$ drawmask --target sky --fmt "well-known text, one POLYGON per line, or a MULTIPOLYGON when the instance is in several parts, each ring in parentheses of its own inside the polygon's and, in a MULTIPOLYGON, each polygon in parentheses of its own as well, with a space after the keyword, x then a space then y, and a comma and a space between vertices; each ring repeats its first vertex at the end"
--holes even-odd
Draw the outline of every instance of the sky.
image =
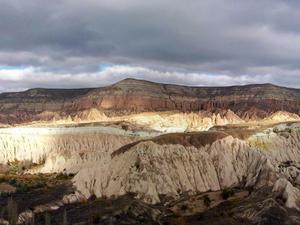
POLYGON ((199 86, 209 86, 240 85, 252 83, 271 83, 283 86, 300 87, 300 0, 251 0, 246 1, 234 0, 153 0, 149 1, 135 0, 27 0, 0 0, 0 91, 17 91, 37 87, 67 88, 96 87, 108 85, 128 77, 160 82, 199 86))

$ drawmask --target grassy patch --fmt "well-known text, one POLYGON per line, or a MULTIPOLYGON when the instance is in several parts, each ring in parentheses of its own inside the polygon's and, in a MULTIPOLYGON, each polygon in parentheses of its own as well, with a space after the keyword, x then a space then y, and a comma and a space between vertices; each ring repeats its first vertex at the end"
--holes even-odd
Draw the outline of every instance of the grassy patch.
POLYGON ((34 189, 44 188, 51 185, 54 185, 63 181, 73 179, 71 178, 75 175, 72 174, 68 175, 66 174, 61 173, 57 174, 25 174, 21 175, 9 174, 0 174, 0 183, 6 183, 11 185, 16 188, 17 192, 20 193, 25 193, 30 191, 34 189))
POLYGON ((0 164, 0 174, 22 174, 28 170, 36 167, 41 165, 43 164, 38 164, 31 162, 33 161, 27 160, 20 161, 16 159, 12 161, 8 161, 8 163, 6 164, 0 164))
POLYGON ((254 147, 261 150, 265 150, 269 149, 269 147, 271 143, 270 141, 258 139, 257 138, 253 138, 248 140, 248 144, 252 147, 254 147))

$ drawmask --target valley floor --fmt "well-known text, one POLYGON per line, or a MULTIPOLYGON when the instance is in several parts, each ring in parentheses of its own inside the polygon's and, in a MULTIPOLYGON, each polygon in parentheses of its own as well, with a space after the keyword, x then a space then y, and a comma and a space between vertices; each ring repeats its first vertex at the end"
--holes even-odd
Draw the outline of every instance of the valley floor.
POLYGON ((43 224, 64 225, 68 224, 97 225, 125 224, 192 225, 247 225, 300 224, 300 123, 294 122, 261 125, 255 124, 219 125, 204 131, 193 130, 189 132, 171 133, 173 123, 169 123, 166 130, 153 128, 161 128, 161 124, 134 124, 127 122, 88 123, 77 125, 72 124, 55 126, 29 126, 0 129, 0 224, 43 224))
MULTIPOLYGON (((271 190, 264 188, 258 191, 250 193, 249 190, 232 189, 232 195, 228 196, 223 194, 226 192, 213 192, 201 193, 194 195, 182 194, 176 201, 165 199, 160 204, 150 205, 145 203, 135 198, 133 193, 114 198, 91 198, 85 201, 64 205, 57 209, 54 207, 44 212, 36 213, 32 220, 25 224, 48 224, 59 225, 63 224, 92 225, 107 225, 111 224, 126 225, 130 224, 169 225, 203 225, 207 224, 216 225, 250 225, 259 224, 263 225, 286 224, 300 224, 299 211, 284 208, 284 203, 271 194, 271 190)), ((55 202, 60 200, 64 195, 73 192, 72 188, 68 179, 61 181, 57 181, 56 185, 40 188, 26 192, 12 194, 8 196, 2 196, 0 200, 2 212, 2 218, 14 225, 14 209, 7 207, 14 207, 18 214, 28 208, 33 208, 38 205, 50 206, 55 202)))

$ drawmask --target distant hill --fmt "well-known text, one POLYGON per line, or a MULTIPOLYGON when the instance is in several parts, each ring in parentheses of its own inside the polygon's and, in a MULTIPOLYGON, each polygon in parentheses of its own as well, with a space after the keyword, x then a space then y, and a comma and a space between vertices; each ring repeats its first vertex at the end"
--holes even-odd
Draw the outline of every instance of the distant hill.
POLYGON ((15 123, 31 121, 35 121, 35 116, 44 112, 53 112, 63 115, 75 115, 81 111, 94 108, 103 111, 108 115, 119 115, 142 112, 165 111, 173 111, 190 112, 205 111, 216 112, 230 109, 241 118, 246 119, 264 118, 278 111, 285 111, 291 113, 300 114, 300 89, 295 89, 277 86, 270 84, 254 84, 242 86, 210 87, 196 87, 157 83, 143 80, 131 79, 126 79, 112 85, 100 88, 72 89, 46 89, 42 88, 32 89, 22 92, 4 93, 0 94, 0 123, 15 123))

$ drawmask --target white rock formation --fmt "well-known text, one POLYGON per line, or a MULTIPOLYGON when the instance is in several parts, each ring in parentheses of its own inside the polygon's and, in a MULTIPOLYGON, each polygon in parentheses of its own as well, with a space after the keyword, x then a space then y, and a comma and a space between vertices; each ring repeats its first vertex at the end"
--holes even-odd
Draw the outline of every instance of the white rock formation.
MULTIPOLYGON (((17 160, 22 161, 27 160, 44 165, 30 172, 60 172, 64 171, 72 173, 80 172, 74 177, 74 184, 77 188, 79 196, 83 195, 87 198, 94 193, 97 197, 122 195, 128 192, 136 193, 137 197, 146 202, 155 203, 160 202, 161 194, 176 198, 181 192, 201 192, 219 190, 226 187, 252 187, 273 186, 278 178, 285 178, 289 184, 279 180, 274 187, 274 191, 282 193, 283 198, 287 200, 287 207, 292 207, 297 209, 299 197, 297 193, 300 173, 300 124, 293 124, 281 124, 255 134, 244 140, 228 136, 201 147, 195 147, 191 145, 166 143, 160 144, 150 140, 128 146, 123 153, 110 155, 115 151, 125 145, 150 136, 147 132, 137 132, 127 131, 114 127, 92 127, 14 128, 6 128, 0 129, 0 163, 17 160)), ((169 131, 175 127, 186 130, 200 129, 203 124, 195 114, 167 115, 162 119, 147 117, 149 121, 144 124, 165 129, 169 131), (187 121, 186 117, 193 118, 187 121), (156 123, 152 124, 156 119, 156 123)), ((70 201, 77 198, 73 196, 70 201)))
POLYGON ((138 124, 147 126, 152 129, 159 131, 168 133, 173 132, 198 131, 204 131, 216 125, 237 124, 244 123, 244 121, 235 114, 232 111, 228 110, 221 115, 220 113, 215 114, 215 113, 202 112, 194 113, 180 113, 168 112, 158 113, 154 112, 148 113, 142 113, 134 115, 126 116, 119 119, 126 120, 138 124))
POLYGON ((299 115, 296 114, 283 111, 279 111, 277 112, 276 112, 271 115, 270 116, 263 119, 262 122, 267 122, 271 123, 280 122, 297 121, 300 121, 300 119, 299 115))
MULTIPOLYGON (((130 192, 136 193, 138 198, 151 203, 156 203, 160 201, 160 196, 165 195, 176 198, 181 192, 203 192, 211 190, 219 190, 226 187, 252 187, 257 188, 265 186, 273 186, 280 177, 293 180, 294 184, 299 175, 298 166, 281 167, 285 163, 294 162, 297 166, 300 161, 300 140, 299 124, 289 125, 279 125, 274 128, 270 128, 260 133, 255 134, 244 141, 230 136, 217 140, 210 144, 197 148, 189 146, 166 144, 160 145, 150 141, 142 142, 126 149, 123 153, 119 152, 109 161, 101 160, 92 167, 82 170, 74 177, 74 183, 78 191, 87 198, 94 193, 98 197, 120 195, 130 192)), ((284 198, 288 199, 287 207, 299 209, 296 203, 300 200, 297 189, 291 183, 284 185, 279 183, 274 190, 285 188, 284 198)))
POLYGON ((284 178, 281 178, 277 180, 273 188, 273 192, 277 192, 285 201, 286 208, 287 207, 296 209, 300 211, 300 190, 292 185, 289 181, 284 178))
POLYGON ((300 124, 297 123, 290 126, 283 124, 273 127, 275 128, 270 128, 263 132, 254 135, 250 137, 247 141, 248 144, 254 148, 258 149, 264 153, 275 165, 277 165, 283 162, 290 161, 300 162, 300 124))
POLYGON ((73 121, 77 123, 84 122, 91 122, 104 121, 108 121, 111 119, 105 115, 106 114, 102 112, 97 109, 93 108, 91 108, 91 109, 80 112, 73 118, 73 121))
POLYGON ((276 179, 271 165, 266 157, 259 151, 254 150, 240 140, 231 137, 227 137, 212 144, 198 149, 194 147, 185 147, 181 145, 159 145, 150 141, 141 143, 136 145, 124 153, 117 155, 108 163, 100 160, 94 168, 83 169, 74 177, 75 185, 79 191, 87 197, 94 193, 97 197, 106 196, 121 195, 127 192, 137 193, 137 197, 147 202, 155 203, 160 201, 159 195, 165 195, 173 197, 183 192, 203 192, 211 190, 219 190, 226 187, 235 187, 243 184, 247 186, 260 186, 272 184, 276 179))
POLYGON ((110 157, 110 153, 124 145, 139 139, 138 134, 134 134, 131 132, 115 128, 103 127, 88 127, 66 128, 60 127, 62 128, 14 128, 0 129, 0 163, 5 164, 9 161, 13 161, 17 160, 22 161, 28 160, 27 161, 43 165, 37 169, 30 172, 62 172, 64 171, 73 173, 78 172, 80 168, 89 166, 91 164, 103 158, 110 157))

